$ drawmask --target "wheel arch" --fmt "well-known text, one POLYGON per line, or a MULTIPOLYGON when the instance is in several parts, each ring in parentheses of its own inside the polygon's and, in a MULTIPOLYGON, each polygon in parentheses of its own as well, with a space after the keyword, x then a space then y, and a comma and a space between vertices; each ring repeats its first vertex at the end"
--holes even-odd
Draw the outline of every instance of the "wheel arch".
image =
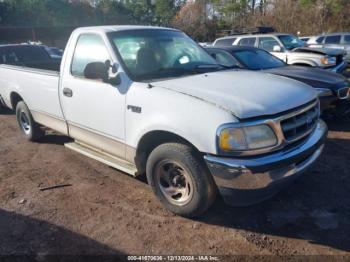
POLYGON ((203 154, 198 150, 196 146, 186 139, 179 135, 172 132, 160 130, 154 130, 156 131, 151 131, 143 135, 139 141, 136 150, 135 158, 135 162, 138 172, 141 174, 145 173, 147 160, 151 152, 158 146, 165 143, 175 142, 185 144, 191 147, 198 156, 203 154))
POLYGON ((298 66, 305 66, 307 67, 314 66, 307 63, 293 63, 293 65, 298 66))
POLYGON ((11 92, 10 97, 11 106, 13 110, 15 110, 17 105, 20 101, 24 101, 24 100, 21 95, 16 92, 11 92))
POLYGON ((299 66, 308 66, 315 67, 319 66, 314 62, 309 60, 293 60, 288 62, 290 63, 288 64, 299 66))

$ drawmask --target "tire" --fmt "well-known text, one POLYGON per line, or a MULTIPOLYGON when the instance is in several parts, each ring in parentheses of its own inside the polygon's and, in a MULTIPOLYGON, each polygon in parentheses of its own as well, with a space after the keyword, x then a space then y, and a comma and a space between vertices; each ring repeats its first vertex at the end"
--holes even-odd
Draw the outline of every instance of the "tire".
POLYGON ((157 197, 164 206, 173 213, 186 217, 197 217, 204 213, 212 204, 216 198, 217 190, 216 186, 211 175, 201 159, 196 153, 194 149, 187 145, 176 143, 166 143, 155 148, 151 153, 147 161, 146 169, 147 179, 149 184, 157 197))
POLYGON ((0 97, 0 114, 3 113, 6 109, 6 108, 2 101, 1 96, 0 97))
POLYGON ((21 101, 17 104, 16 109, 16 116, 19 126, 27 140, 32 141, 34 142, 39 140, 43 137, 45 133, 40 127, 40 125, 35 122, 30 111, 27 106, 23 101, 21 101))

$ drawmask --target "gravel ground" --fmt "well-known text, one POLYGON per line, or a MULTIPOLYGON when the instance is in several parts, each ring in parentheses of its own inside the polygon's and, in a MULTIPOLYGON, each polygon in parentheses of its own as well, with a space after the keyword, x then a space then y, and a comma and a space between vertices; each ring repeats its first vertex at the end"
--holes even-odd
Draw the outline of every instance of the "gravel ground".
POLYGON ((344 124, 339 120, 329 120, 330 131, 324 153, 315 167, 288 188, 271 199, 255 206, 243 208, 228 207, 219 198, 209 212, 199 219, 193 220, 178 217, 163 209, 149 188, 143 177, 136 179, 69 150, 62 145, 70 139, 56 134, 47 135, 41 143, 29 143, 22 138, 13 114, 5 112, 0 119, 0 255, 14 254, 18 255, 29 254, 39 256, 62 254, 80 254, 97 255, 120 254, 209 255, 301 255, 309 254, 350 255, 350 171, 350 121, 344 124), (39 189, 58 184, 70 184, 70 186, 43 191, 39 189))

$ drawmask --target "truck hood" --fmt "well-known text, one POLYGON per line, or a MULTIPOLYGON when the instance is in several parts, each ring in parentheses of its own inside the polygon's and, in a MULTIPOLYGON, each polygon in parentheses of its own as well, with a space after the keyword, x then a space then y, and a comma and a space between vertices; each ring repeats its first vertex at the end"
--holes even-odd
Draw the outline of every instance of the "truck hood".
POLYGON ((317 97, 316 93, 314 89, 300 82, 282 77, 264 73, 241 70, 226 70, 228 71, 215 72, 162 81, 151 83, 153 87, 161 87, 193 97, 212 104, 230 112, 240 119, 252 118, 253 117, 272 115, 289 110, 309 102, 317 97))
POLYGON ((337 89, 340 87, 348 86, 346 78, 339 74, 331 72, 326 70, 315 68, 299 66, 286 66, 270 69, 264 70, 264 72, 292 78, 296 80, 301 81, 316 88, 322 88, 337 89))
POLYGON ((301 47, 299 48, 293 49, 293 52, 302 52, 318 54, 323 55, 328 55, 333 56, 344 55, 347 53, 343 50, 338 49, 322 48, 315 48, 305 47, 301 47))

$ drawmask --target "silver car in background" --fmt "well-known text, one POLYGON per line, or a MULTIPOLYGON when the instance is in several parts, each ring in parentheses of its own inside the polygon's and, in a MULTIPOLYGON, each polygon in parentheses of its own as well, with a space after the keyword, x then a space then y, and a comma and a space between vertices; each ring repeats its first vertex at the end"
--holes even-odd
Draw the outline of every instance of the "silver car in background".
POLYGON ((350 32, 344 33, 333 33, 320 35, 312 37, 307 41, 307 46, 308 46, 312 48, 327 48, 340 49, 346 51, 347 54, 343 57, 349 64, 350 60, 350 32))
POLYGON ((291 34, 277 33, 273 33, 271 34, 256 34, 234 35, 224 37, 216 39, 212 46, 216 47, 241 46, 254 47, 264 49, 288 64, 293 65, 317 67, 338 73, 343 73, 348 64, 343 61, 344 51, 335 49, 317 48, 313 48, 305 47, 305 43, 300 40, 295 36, 291 34))

